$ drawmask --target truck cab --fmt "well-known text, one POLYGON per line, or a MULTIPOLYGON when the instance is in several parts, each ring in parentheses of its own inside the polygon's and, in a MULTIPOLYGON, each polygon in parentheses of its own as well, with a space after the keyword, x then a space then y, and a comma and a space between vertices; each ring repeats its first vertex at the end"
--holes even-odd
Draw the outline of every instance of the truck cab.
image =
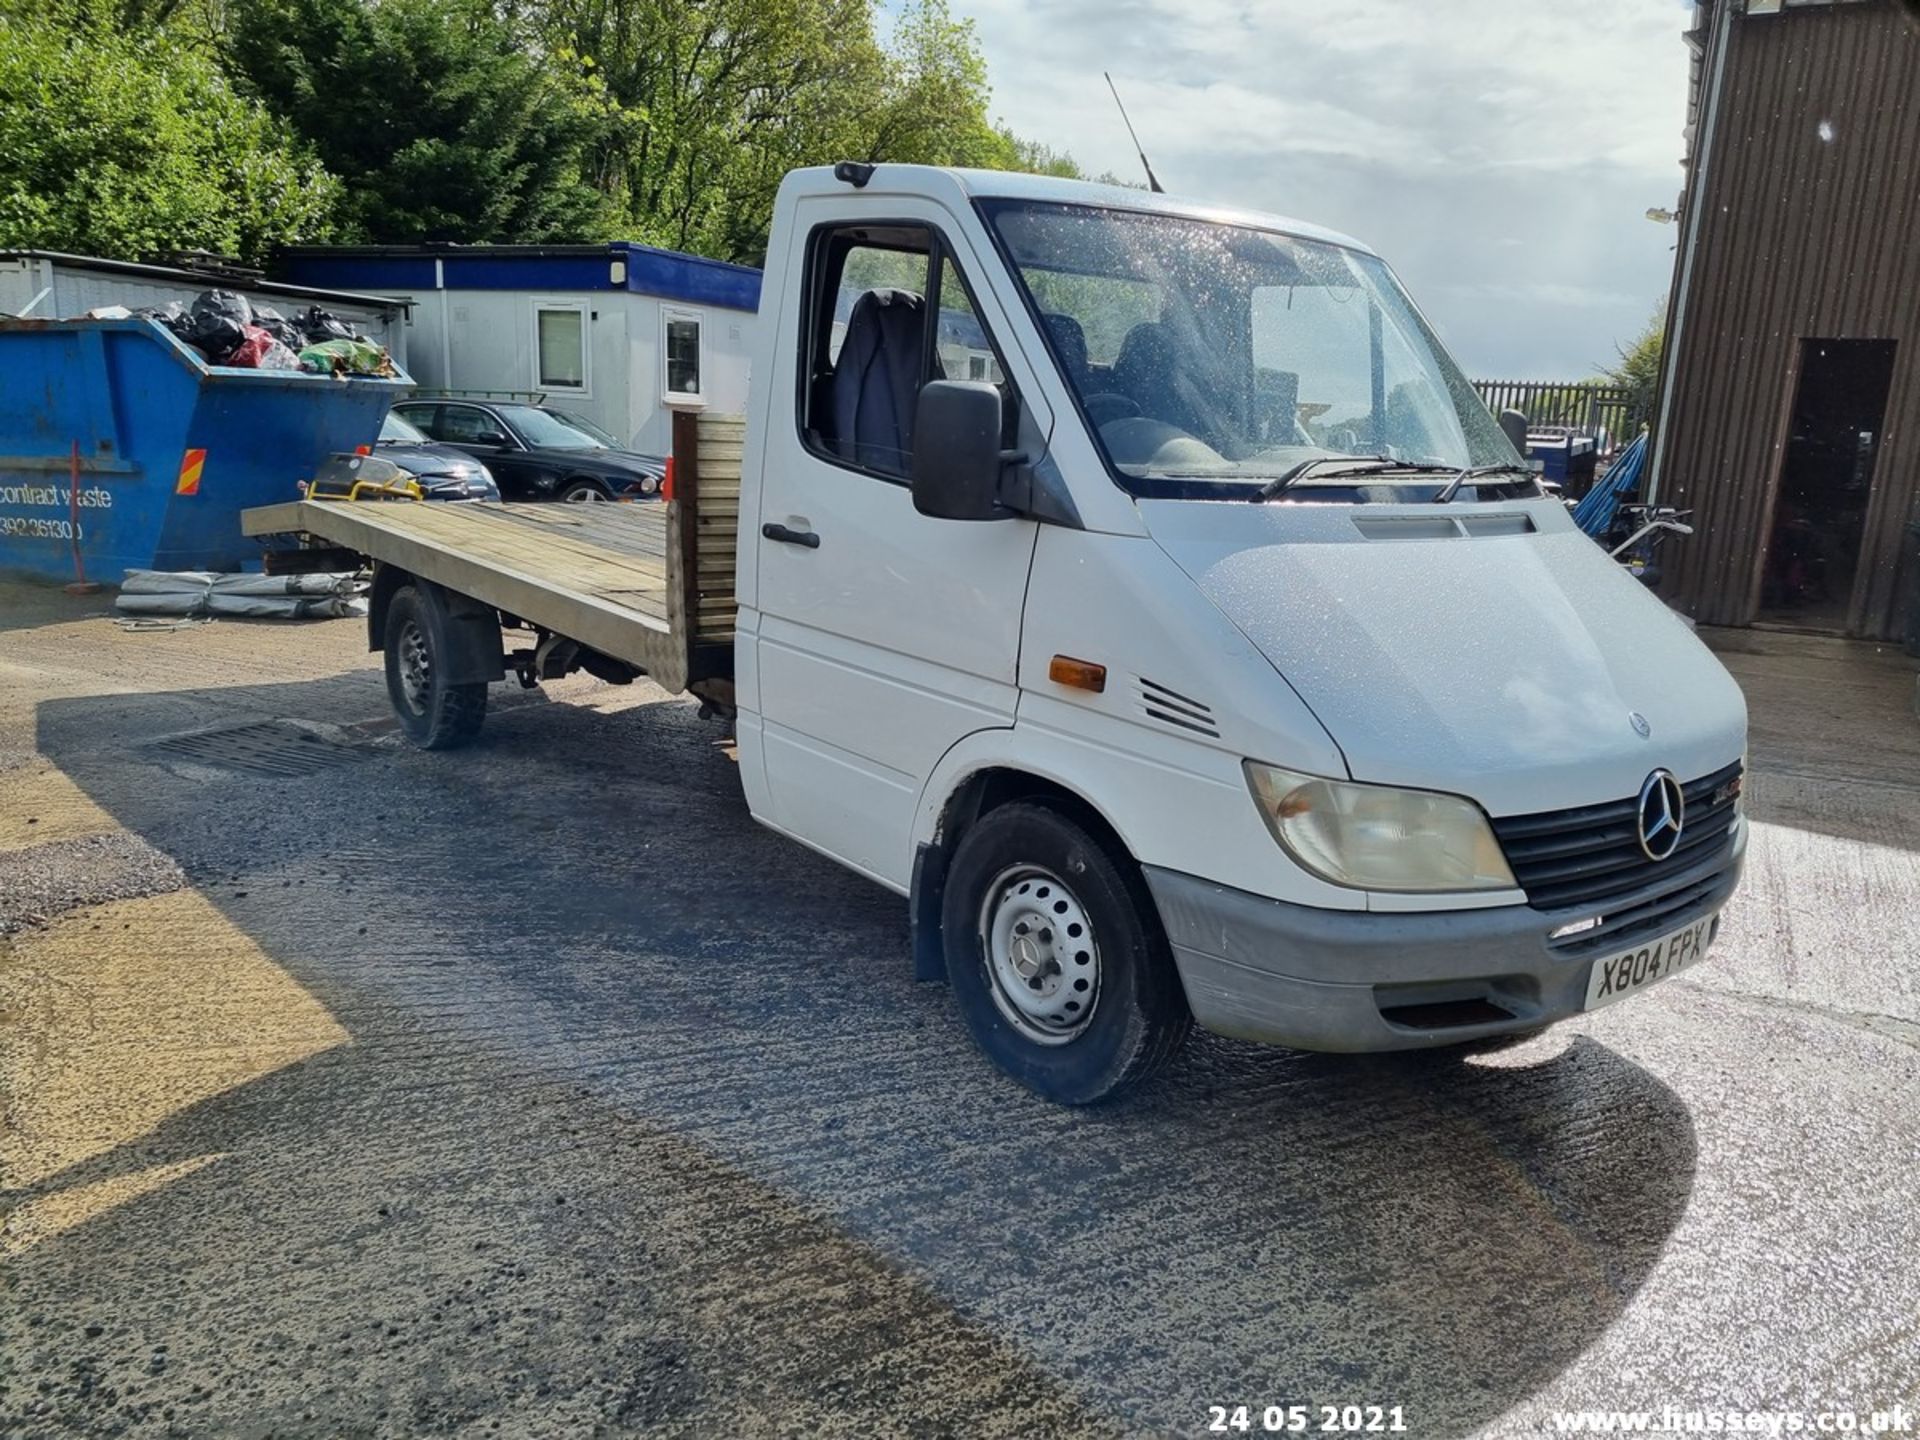
POLYGON ((975 1038, 1009 1072, 1054 1099, 1086 1102, 1134 1084, 1170 1055, 1191 1019, 1228 1035, 1327 1051, 1406 1049, 1523 1034, 1641 988, 1698 959, 1741 872, 1744 703, 1733 681, 1684 624, 1618 570, 1539 485, 1385 263, 1360 242, 1307 225, 1125 190, 1020 175, 849 165, 790 174, 776 200, 742 473, 735 663, 740 774, 756 818, 910 898, 919 971, 948 979, 975 1038))

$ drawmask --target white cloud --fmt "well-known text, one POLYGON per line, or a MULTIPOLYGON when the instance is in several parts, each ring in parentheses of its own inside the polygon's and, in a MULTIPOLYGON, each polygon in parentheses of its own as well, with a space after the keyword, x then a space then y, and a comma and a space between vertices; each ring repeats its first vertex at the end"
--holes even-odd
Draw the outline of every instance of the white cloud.
POLYGON ((1089 169, 1134 177, 1139 167, 1100 74, 1112 70, 1160 179, 1173 191, 1324 223, 1374 243, 1395 265, 1471 371, 1554 379, 1585 374, 1636 333, 1667 288, 1673 233, 1642 218, 1648 205, 1671 204, 1677 191, 1686 81, 1685 0, 1341 0, 954 0, 957 13, 975 18, 995 89, 994 112, 1019 133, 1068 151, 1089 169))

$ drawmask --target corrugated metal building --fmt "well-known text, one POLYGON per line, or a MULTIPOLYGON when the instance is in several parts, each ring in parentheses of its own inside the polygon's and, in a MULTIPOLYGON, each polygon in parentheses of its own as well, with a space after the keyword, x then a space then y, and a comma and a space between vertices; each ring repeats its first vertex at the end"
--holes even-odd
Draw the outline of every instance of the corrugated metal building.
POLYGON ((1903 559, 1920 489, 1920 7, 1908 0, 1710 0, 1697 6, 1688 40, 1696 52, 1681 236, 1655 444, 1653 483, 1662 502, 1694 509, 1695 535, 1668 546, 1665 597, 1705 624, 1778 624, 1883 639, 1903 634, 1907 587, 1920 582, 1903 559))

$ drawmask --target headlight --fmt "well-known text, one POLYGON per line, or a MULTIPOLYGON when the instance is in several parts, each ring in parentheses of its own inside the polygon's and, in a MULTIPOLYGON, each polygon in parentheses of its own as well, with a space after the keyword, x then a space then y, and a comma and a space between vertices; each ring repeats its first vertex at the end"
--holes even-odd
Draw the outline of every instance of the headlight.
POLYGON ((1246 761, 1245 769, 1253 795, 1274 838, 1307 870, 1335 884, 1358 889, 1409 892, 1459 892, 1518 888, 1485 814, 1474 802, 1454 795, 1324 779, 1246 761))

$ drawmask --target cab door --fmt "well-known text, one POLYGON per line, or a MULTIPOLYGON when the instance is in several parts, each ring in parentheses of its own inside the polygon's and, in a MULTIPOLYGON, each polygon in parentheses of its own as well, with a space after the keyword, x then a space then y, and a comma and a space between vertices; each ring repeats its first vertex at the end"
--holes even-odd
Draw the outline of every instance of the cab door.
MULTIPOLYGON (((767 424, 757 552, 758 625, 752 639, 761 717, 768 822, 898 890, 910 883, 912 819, 924 780, 951 745, 976 730, 1013 725, 1023 600, 1035 546, 1035 523, 1021 517, 973 523, 933 519, 916 512, 908 486, 914 401, 928 378, 989 379, 1000 386, 1007 415, 1038 404, 1039 388, 1024 360, 999 342, 1010 330, 990 291, 970 280, 984 269, 941 207, 925 200, 888 199, 886 218, 850 223, 843 206, 801 199, 795 233, 804 276, 782 321, 771 414, 792 394, 798 422, 767 424)), ((1029 412, 1044 435, 1051 419, 1029 412)))

